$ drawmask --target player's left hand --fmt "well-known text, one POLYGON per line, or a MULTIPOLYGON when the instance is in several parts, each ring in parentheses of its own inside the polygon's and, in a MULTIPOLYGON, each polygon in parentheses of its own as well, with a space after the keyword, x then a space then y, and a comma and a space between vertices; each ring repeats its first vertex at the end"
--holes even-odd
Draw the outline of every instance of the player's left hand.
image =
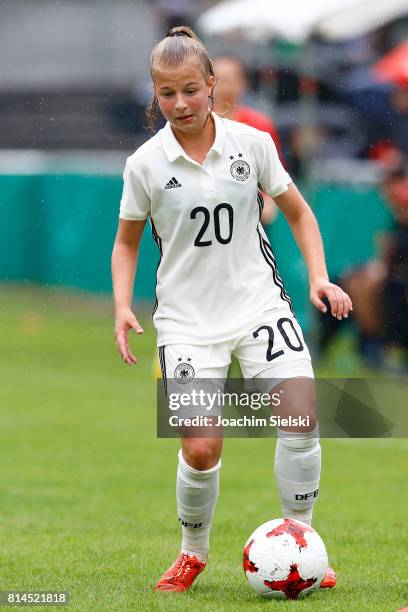
POLYGON ((353 310, 351 298, 340 287, 332 283, 327 279, 323 277, 316 277, 310 284, 310 299, 313 305, 323 313, 327 312, 327 308, 322 300, 325 296, 330 304, 332 315, 340 321, 343 317, 348 318, 349 312, 353 310))

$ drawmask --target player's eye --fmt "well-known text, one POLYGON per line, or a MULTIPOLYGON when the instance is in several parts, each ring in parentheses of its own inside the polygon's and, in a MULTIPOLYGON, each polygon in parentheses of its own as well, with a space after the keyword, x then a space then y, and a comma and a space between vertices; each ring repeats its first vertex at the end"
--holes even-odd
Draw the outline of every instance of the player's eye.
POLYGON ((192 94, 196 93, 197 90, 195 89, 188 89, 186 93, 191 95, 192 94))
POLYGON ((163 92, 165 93, 160 94, 164 97, 168 98, 172 96, 174 94, 171 92, 163 92))

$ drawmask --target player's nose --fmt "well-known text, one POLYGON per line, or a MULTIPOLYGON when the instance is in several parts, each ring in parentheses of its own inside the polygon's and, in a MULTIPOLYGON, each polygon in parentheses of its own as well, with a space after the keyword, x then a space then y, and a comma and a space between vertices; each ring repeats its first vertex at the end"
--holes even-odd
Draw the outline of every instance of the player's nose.
POLYGON ((175 108, 177 111, 184 110, 187 106, 184 96, 181 94, 176 95, 175 108))

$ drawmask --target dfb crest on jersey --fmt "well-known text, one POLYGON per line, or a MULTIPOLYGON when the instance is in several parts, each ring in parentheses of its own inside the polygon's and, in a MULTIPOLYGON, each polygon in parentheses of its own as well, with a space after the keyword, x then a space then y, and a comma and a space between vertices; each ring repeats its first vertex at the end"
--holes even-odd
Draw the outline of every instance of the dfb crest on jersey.
MULTIPOLYGON (((195 371, 193 367, 189 362, 192 358, 188 358, 187 362, 183 362, 178 365, 175 369, 174 373, 174 377, 176 381, 182 384, 186 384, 190 382, 194 379, 195 375, 195 371)), ((178 359, 181 361, 181 358, 178 359)))
POLYGON ((250 174, 250 168, 249 164, 245 161, 240 159, 241 160, 234 161, 231 165, 230 170, 232 175, 235 179, 239 181, 243 181, 247 180, 250 174))

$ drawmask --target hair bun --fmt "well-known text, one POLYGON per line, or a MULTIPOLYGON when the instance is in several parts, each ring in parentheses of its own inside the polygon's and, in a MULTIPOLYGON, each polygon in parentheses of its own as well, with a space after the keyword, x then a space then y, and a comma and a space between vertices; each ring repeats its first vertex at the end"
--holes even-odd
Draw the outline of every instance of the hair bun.
POLYGON ((166 37, 170 37, 185 36, 191 38, 193 38, 188 30, 181 27, 175 27, 173 28, 172 28, 167 32, 166 37))

